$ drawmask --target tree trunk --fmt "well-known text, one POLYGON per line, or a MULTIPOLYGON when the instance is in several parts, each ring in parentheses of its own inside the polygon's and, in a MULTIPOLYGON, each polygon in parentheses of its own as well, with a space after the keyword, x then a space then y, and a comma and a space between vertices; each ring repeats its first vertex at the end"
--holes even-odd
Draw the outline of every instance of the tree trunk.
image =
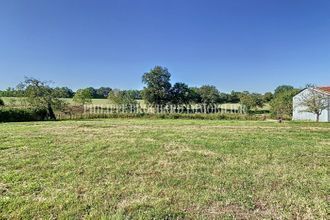
POLYGON ((49 104, 48 103, 48 107, 47 111, 48 109, 49 118, 52 120, 56 120, 56 117, 53 110, 51 105, 49 104))
POLYGON ((316 122, 320 122, 319 121, 320 114, 316 114, 316 122))

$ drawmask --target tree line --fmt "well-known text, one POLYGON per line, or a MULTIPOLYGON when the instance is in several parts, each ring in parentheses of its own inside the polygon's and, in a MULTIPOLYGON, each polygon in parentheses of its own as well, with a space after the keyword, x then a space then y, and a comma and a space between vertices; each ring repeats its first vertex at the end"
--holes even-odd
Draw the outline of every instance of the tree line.
POLYGON ((48 110, 51 119, 53 116, 52 107, 58 108, 63 105, 63 101, 59 98, 73 98, 74 103, 81 104, 91 103, 93 99, 97 98, 108 99, 115 104, 136 104, 138 99, 142 99, 147 103, 153 105, 163 105, 170 104, 175 105, 203 103, 207 105, 211 104, 234 103, 240 103, 245 106, 249 112, 265 105, 265 103, 270 103, 272 114, 281 115, 291 115, 292 111, 292 98, 300 90, 288 85, 283 85, 276 88, 274 92, 267 92, 263 94, 253 93, 246 91, 241 92, 235 91, 228 93, 220 92, 214 85, 205 85, 198 87, 191 87, 182 82, 177 82, 171 85, 171 75, 167 68, 159 66, 155 66, 152 70, 143 74, 142 79, 144 86, 143 90, 125 90, 113 89, 109 87, 101 87, 97 89, 91 87, 79 89, 75 92, 67 87, 52 87, 46 82, 27 78, 24 82, 19 84, 16 88, 10 88, 0 92, 0 97, 27 97, 31 105, 39 107, 42 106, 48 110))

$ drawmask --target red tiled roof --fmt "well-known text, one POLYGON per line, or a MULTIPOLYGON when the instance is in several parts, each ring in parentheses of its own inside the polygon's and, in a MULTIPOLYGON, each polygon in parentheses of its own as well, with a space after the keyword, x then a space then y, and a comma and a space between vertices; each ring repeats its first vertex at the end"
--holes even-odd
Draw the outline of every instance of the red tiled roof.
POLYGON ((327 87, 320 87, 316 88, 318 89, 325 92, 330 93, 330 86, 325 86, 327 87))

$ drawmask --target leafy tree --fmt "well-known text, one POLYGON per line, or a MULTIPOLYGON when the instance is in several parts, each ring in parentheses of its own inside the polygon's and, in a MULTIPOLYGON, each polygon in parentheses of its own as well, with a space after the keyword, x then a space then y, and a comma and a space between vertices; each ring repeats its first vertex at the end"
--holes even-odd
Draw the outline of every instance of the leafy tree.
POLYGON ((289 85, 280 85, 282 86, 278 86, 275 90, 274 95, 275 97, 279 94, 285 91, 291 91, 295 88, 293 86, 289 85))
POLYGON ((214 104, 219 102, 219 100, 220 94, 218 90, 215 86, 208 85, 204 85, 197 89, 197 93, 199 94, 201 103, 208 104, 214 104))
POLYGON ((74 92, 70 89, 67 87, 56 87, 52 90, 54 90, 53 93, 54 91, 54 96, 58 98, 72 98, 74 96, 74 92))
POLYGON ((154 104, 164 104, 168 103, 169 99, 171 86, 170 79, 171 75, 168 71, 168 69, 160 66, 156 66, 148 72, 143 74, 142 81, 145 85, 146 84, 142 92, 143 99, 148 103, 154 104))
POLYGON ((90 103, 92 103, 92 98, 93 98, 91 89, 89 88, 85 88, 87 89, 78 89, 75 94, 73 98, 73 101, 77 103, 82 105, 90 103))
POLYGON ((24 90, 25 90, 26 101, 27 101, 29 105, 35 108, 40 109, 45 109, 47 112, 47 117, 50 119, 55 120, 56 118, 54 113, 54 109, 60 109, 64 104, 64 102, 55 97, 53 89, 49 86, 47 82, 43 82, 39 80, 32 78, 26 78, 24 82, 19 85, 18 87, 24 90))
POLYGON ((0 91, 0 96, 3 97, 23 97, 24 95, 24 91, 25 90, 21 89, 18 85, 16 89, 14 88, 12 88, 10 87, 3 91, 0 91))
POLYGON ((108 98, 112 103, 120 105, 132 105, 137 103, 135 99, 136 94, 131 90, 125 91, 123 91, 116 89, 109 91, 109 95, 108 98))
POLYGON ((198 94, 198 90, 199 88, 197 87, 190 87, 189 89, 191 94, 190 95, 190 102, 195 103, 201 103, 201 97, 199 93, 198 94))
POLYGON ((256 93, 249 94, 251 93, 244 91, 240 96, 240 103, 244 106, 245 106, 248 112, 251 112, 252 109, 256 109, 258 107, 263 107, 263 100, 261 95, 256 93))
POLYGON ((281 92, 277 93, 276 94, 270 103, 271 109, 272 114, 278 116, 282 117, 285 116, 292 116, 293 106, 293 102, 292 104, 293 98, 299 91, 298 89, 293 89, 295 88, 288 90, 282 90, 281 92))
POLYGON ((236 101, 231 101, 233 100, 231 94, 224 93, 220 93, 219 99, 219 103, 236 103, 236 101))
POLYGON ((84 90, 89 90, 90 96, 91 94, 91 99, 95 98, 99 98, 98 93, 97 95, 97 90, 96 89, 92 87, 89 87, 84 90))
POLYGON ((240 102, 240 98, 241 92, 233 91, 232 90, 228 98, 227 102, 230 103, 238 103, 240 102))
POLYGON ((112 89, 109 87, 101 87, 98 89, 96 89, 96 98, 107 98, 109 94, 109 93, 112 89))
POLYGON ((190 88, 184 83, 175 83, 171 89, 170 92, 171 96, 170 101, 172 104, 187 104, 191 102, 192 100, 192 92, 190 88))
POLYGON ((141 100, 142 98, 141 91, 139 90, 125 90, 125 92, 130 93, 128 94, 136 100, 141 100))
POLYGON ((323 110, 327 109, 329 105, 328 102, 328 96, 315 90, 315 87, 310 87, 307 93, 301 93, 301 96, 299 101, 299 105, 303 107, 304 107, 304 112, 308 112, 313 113, 316 115, 316 121, 319 122, 319 118, 323 111, 323 110))
POLYGON ((263 96, 263 101, 266 103, 270 102, 274 97, 274 95, 270 92, 266 92, 263 96))

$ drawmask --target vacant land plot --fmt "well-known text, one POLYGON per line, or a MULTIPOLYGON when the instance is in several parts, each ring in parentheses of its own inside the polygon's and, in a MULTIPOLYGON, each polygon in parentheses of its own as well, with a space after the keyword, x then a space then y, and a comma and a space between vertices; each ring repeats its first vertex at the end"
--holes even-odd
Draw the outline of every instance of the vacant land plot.
POLYGON ((329 210, 330 124, 296 123, 249 122, 174 120, 116 120, 74 121, 0 124, 0 218, 44 218, 48 219, 113 217, 118 219, 130 217, 135 218, 236 218, 240 219, 275 218, 326 219, 329 210))

